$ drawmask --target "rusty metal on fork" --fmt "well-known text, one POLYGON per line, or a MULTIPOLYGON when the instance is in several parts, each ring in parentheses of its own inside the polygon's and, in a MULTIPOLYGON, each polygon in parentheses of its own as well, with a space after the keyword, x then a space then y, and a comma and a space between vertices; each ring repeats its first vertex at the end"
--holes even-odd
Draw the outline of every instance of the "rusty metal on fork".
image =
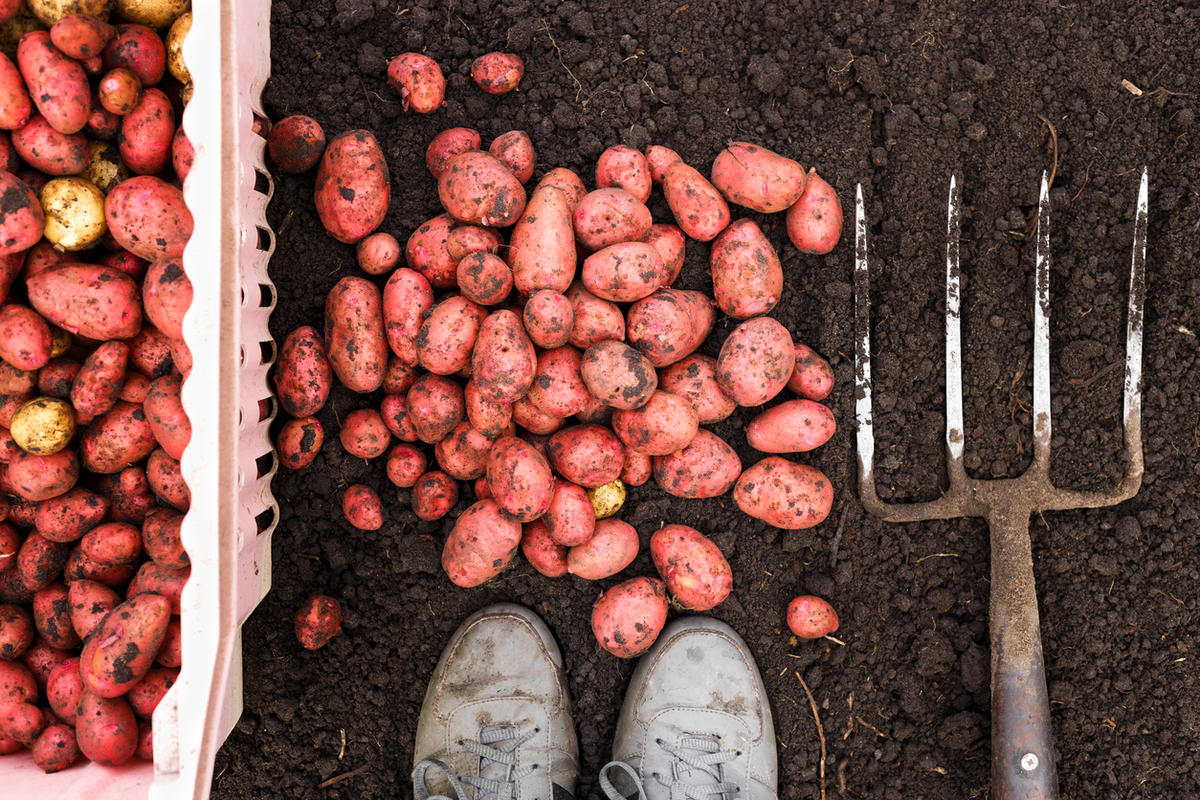
POLYGON ((872 514, 891 523, 973 516, 988 520, 991 570, 989 617, 991 651, 992 797, 998 800, 1052 800, 1058 796, 1047 691, 1029 533, 1030 516, 1036 512, 1110 506, 1135 496, 1144 475, 1141 430, 1141 377, 1149 176, 1144 168, 1137 202, 1128 302, 1123 414, 1125 471, 1118 485, 1110 491, 1075 491, 1055 487, 1050 477, 1051 413, 1049 374, 1050 249, 1048 180, 1043 174, 1037 220, 1033 353, 1033 459, 1026 472, 1015 478, 984 480, 968 477, 963 462, 964 440, 961 374, 962 369, 959 240, 962 193, 956 176, 950 179, 946 247, 946 436, 948 489, 937 501, 894 505, 880 500, 875 487, 870 356, 870 312, 867 231, 861 184, 857 191, 855 280, 856 404, 859 493, 862 504, 872 514))

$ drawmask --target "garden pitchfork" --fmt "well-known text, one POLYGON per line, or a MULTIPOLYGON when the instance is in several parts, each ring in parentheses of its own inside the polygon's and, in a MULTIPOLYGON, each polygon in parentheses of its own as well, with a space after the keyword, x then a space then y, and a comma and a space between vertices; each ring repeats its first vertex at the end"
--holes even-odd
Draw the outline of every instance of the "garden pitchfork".
POLYGON ((975 516, 988 520, 991 570, 989 621, 991 649, 992 797, 996 800, 1054 800, 1058 795, 1029 531, 1030 515, 1042 511, 1111 506, 1133 497, 1140 488, 1143 472, 1141 429, 1141 379, 1148 201, 1147 174, 1143 169, 1136 213, 1128 305, 1124 391, 1124 476, 1113 491, 1077 491, 1055 488, 1050 478, 1051 411, 1049 373, 1049 294, 1050 250, 1048 180, 1043 174, 1038 210, 1033 336, 1033 456, 1031 466, 1017 478, 982 480, 968 477, 963 464, 964 441, 961 374, 959 231, 962 197, 956 176, 950 179, 946 263, 946 440, 949 489, 937 501, 909 504, 889 504, 878 499, 874 480, 870 353, 869 275, 866 224, 861 184, 857 193, 855 283, 856 375, 856 411, 860 499, 871 514, 891 523, 975 516))

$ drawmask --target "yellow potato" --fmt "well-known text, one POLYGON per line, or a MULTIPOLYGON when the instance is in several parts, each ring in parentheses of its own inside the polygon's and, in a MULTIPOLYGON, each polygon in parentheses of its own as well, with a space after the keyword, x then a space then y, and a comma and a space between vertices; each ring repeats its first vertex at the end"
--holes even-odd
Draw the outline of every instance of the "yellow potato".
POLYGON ((89 181, 79 177, 68 177, 50 180, 43 188, 41 194, 41 203, 45 218, 44 234, 46 239, 62 250, 75 251, 87 248, 99 241, 104 235, 107 229, 105 218, 105 195, 100 189, 89 181))
POLYGON ((85 178, 106 194, 115 186, 121 182, 131 177, 131 173, 120 157, 119 151, 115 145, 103 141, 96 140, 88 142, 88 149, 90 156, 89 166, 79 176, 85 178))
POLYGON ((64 330, 55 326, 50 326, 51 336, 51 345, 50 354, 51 358, 58 358, 66 354, 69 350, 73 341, 71 334, 64 330))
POLYGON ((19 40, 25 33, 43 28, 38 20, 26 6, 23 2, 18 9, 16 15, 0 28, 0 51, 11 55, 15 54, 19 40))
POLYGON ((104 20, 108 20, 113 0, 28 0, 27 4, 30 10, 44 26, 50 26, 64 17, 79 13, 92 15, 104 20))
POLYGON ((182 46, 192 24, 192 13, 189 11, 180 15, 172 25, 167 35, 165 43, 167 54, 167 67, 171 74, 182 83, 188 86, 191 82, 190 74, 182 54, 182 46))
POLYGON ((190 0, 116 0, 115 11, 120 18, 130 22, 145 25, 152 28, 163 28, 171 24, 179 16, 189 10, 190 0))
POLYGON ((52 455, 64 449, 74 436, 76 425, 72 406, 66 401, 58 398, 40 397, 26 403, 15 412, 10 423, 10 432, 17 445, 27 453, 42 456, 52 455))
POLYGON ((609 483, 587 490, 588 497, 592 504, 596 519, 604 519, 612 516, 619 512, 625 500, 626 494, 624 485, 620 479, 614 479, 609 483))

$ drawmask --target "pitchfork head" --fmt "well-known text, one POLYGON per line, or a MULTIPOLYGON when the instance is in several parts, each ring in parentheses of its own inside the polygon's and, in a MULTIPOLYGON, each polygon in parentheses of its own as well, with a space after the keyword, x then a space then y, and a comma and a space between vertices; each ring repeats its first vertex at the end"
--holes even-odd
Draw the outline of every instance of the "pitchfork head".
POLYGON ((964 438, 961 374, 962 370, 959 241, 962 193, 956 176, 950 177, 946 246, 946 442, 949 491, 936 501, 901 505, 879 501, 874 483, 869 280, 867 228, 861 185, 857 188, 856 217, 855 308, 856 346, 856 416, 861 502, 874 515, 893 522, 973 516, 990 516, 997 501, 1025 506, 1027 512, 1108 506, 1132 497, 1140 487, 1143 470, 1141 434, 1141 373, 1148 199, 1147 172, 1143 170, 1138 198, 1129 288, 1124 393, 1125 474, 1112 491, 1077 491, 1054 488, 1049 476, 1051 427, 1049 336, 1050 277, 1049 189, 1047 177, 1043 174, 1038 210, 1034 304, 1033 387, 1033 461, 1024 474, 1016 478, 986 481, 969 478, 963 464, 964 438))

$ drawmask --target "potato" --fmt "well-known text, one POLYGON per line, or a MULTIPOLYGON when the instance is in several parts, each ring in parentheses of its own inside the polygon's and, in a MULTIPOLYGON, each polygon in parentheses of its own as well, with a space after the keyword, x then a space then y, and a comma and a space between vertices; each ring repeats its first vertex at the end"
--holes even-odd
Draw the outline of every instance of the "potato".
POLYGON ((146 87, 157 85, 165 73, 167 56, 165 44, 155 31, 141 24, 124 24, 117 26, 117 34, 106 47, 103 54, 103 69, 110 70, 117 67, 125 67, 131 70, 146 87))
POLYGON ((456 269, 457 282, 461 293, 466 298, 481 305, 495 305, 504 301, 512 290, 513 284, 511 271, 503 259, 491 253, 475 251, 461 260, 456 269))
POLYGON ((115 13, 122 19, 159 29, 167 27, 188 10, 190 4, 189 0, 115 0, 115 13))
POLYGON ((624 448, 614 434, 605 427, 585 424, 569 427, 555 433, 548 442, 547 449, 550 462, 555 471, 569 481, 587 488, 601 486, 619 477, 624 464, 624 448))
POLYGON ((664 369, 659 375, 658 384, 661 389, 686 397, 696 410, 701 424, 721 421, 729 417, 738 406, 722 392, 716 380, 716 359, 704 355, 692 354, 664 369))
MULTIPOLYGON (((87 145, 89 163, 80 176, 93 184, 104 193, 111 191, 115 186, 131 177, 131 173, 120 158, 119 150, 108 142, 100 141, 89 141, 87 145)), ((145 263, 138 259, 131 262, 144 269, 145 263)), ((117 266, 109 262, 107 266, 117 266)), ((127 258, 136 259, 130 254, 127 258)), ((107 233, 107 224, 104 229, 107 233)))
POLYGON ((379 496, 373 489, 362 484, 354 484, 347 488, 342 497, 342 510, 347 521, 353 526, 361 530, 377 530, 383 526, 382 506, 379 496))
POLYGON ((179 189, 152 176, 138 176, 120 183, 108 193, 105 203, 106 222, 110 233, 118 245, 137 256, 150 261, 181 257, 183 249, 193 231, 193 220, 179 189))
POLYGON ((614 412, 612 420, 613 429, 624 445, 647 455, 667 455, 688 446, 698 431, 698 417, 695 410, 686 398, 656 389, 645 406, 636 410, 618 410, 614 412))
POLYGON ((359 409, 349 413, 342 421, 339 438, 343 448, 349 455, 370 460, 383 454, 390 443, 391 435, 379 412, 373 409, 359 409))
POLYGON ((569 341, 574 322, 574 309, 571 302, 564 294, 548 289, 541 289, 534 292, 525 302, 522 319, 527 334, 536 346, 545 349, 551 349, 561 347, 569 341))
POLYGON ((714 159, 711 175, 712 183, 728 201, 762 213, 772 213, 783 211, 793 205, 804 193, 806 178, 803 167, 795 161, 753 144, 742 142, 732 142, 714 159))
POLYGON ((139 467, 130 467, 120 471, 107 482, 101 484, 101 490, 107 494, 111 504, 111 517, 115 520, 140 524, 150 510, 156 506, 156 502, 143 469, 139 467))
POLYGON ((79 660, 76 656, 59 663, 51 672, 47 680, 46 691, 46 699, 54 714, 68 724, 72 725, 76 723, 79 702, 85 690, 79 670, 79 660))
POLYGON ((583 355, 580 370, 581 377, 587 390, 600 401, 612 407, 622 409, 635 409, 644 406, 657 387, 658 378, 652 364, 640 353, 619 340, 606 340, 597 343, 588 348, 583 355))
POLYGON ((418 436, 413 422, 408 413, 406 393, 402 395, 389 395, 384 398, 381 404, 381 415, 392 434, 402 441, 407 442, 418 442, 418 436))
POLYGON ((69 252, 87 248, 98 242, 106 231, 103 192, 87 180, 77 177, 67 177, 49 181, 42 189, 40 199, 45 219, 45 238, 57 246, 69 252))
POLYGON ((444 472, 432 471, 421 476, 412 487, 412 506, 414 514, 421 520, 432 521, 443 517, 450 512, 458 501, 458 484, 444 472))
POLYGON ((400 359, 393 356, 389 360, 383 384, 380 389, 386 394, 405 394, 419 376, 417 370, 414 366, 403 363, 400 359))
POLYGON ((40 534, 51 541, 60 542, 69 542, 77 540, 103 520, 111 506, 108 499, 87 489, 75 488, 61 496, 39 503, 35 515, 35 525, 40 534))
POLYGON ((741 462, 732 447, 718 436, 704 429, 700 429, 687 447, 673 453, 653 458, 653 470, 656 483, 666 492, 675 496, 690 498, 707 498, 722 495, 732 487, 741 473, 741 462))
POLYGON ((455 156, 438 178, 438 191, 443 207, 454 218, 473 225, 505 227, 511 225, 519 219, 525 208, 526 193, 516 175, 503 163, 490 154, 474 151, 468 151, 455 156))
POLYGON ((431 140, 426 151, 426 167, 435 179, 439 178, 446 166, 453 157, 464 152, 481 149, 481 136, 474 128, 456 127, 442 130, 431 140))
POLYGON ((816 596, 806 595, 795 597, 788 605, 786 616, 788 627, 797 636, 807 639, 820 638, 837 631, 839 621, 836 612, 828 602, 816 596))
POLYGON ((17 67, 7 55, 0 54, 0 129, 13 130, 20 128, 33 116, 33 105, 23 79, 17 67))
POLYGON ((47 774, 58 772, 71 766, 78 760, 80 753, 76 740, 74 728, 65 724, 50 724, 43 729, 31 747, 31 753, 34 763, 47 774))
POLYGON ((565 295, 571 302, 574 314, 569 343, 579 349, 584 350, 599 342, 610 339, 624 341, 626 334, 625 320, 620 308, 614 304, 596 297, 582 283, 576 282, 571 285, 565 295))
POLYGON ((37 697, 38 686, 33 675, 28 668, 19 663, 0 658, 0 707, 12 702, 36 701, 37 697))
MULTIPOLYGON (((310 326, 302 326, 289 333, 280 349, 274 376, 276 394, 284 411, 295 417, 309 417, 314 415, 324 406, 332 386, 333 371, 326 354, 324 343, 316 329, 310 326)), ((149 307, 149 292, 143 292, 149 307)))
POLYGON ((39 171, 51 176, 66 176, 77 175, 87 169, 90 163, 91 155, 86 137, 82 134, 64 134, 56 131, 44 117, 35 114, 24 126, 12 132, 12 147, 21 158, 39 171))
POLYGON ((109 111, 100 104, 98 97, 93 95, 89 117, 84 130, 88 136, 107 143, 112 142, 118 135, 121 121, 121 117, 109 111))
POLYGON ((493 140, 489 147, 488 152, 498 160, 509 168, 521 183, 526 183, 531 179, 535 167, 536 157, 531 138, 523 131, 515 130, 504 133, 493 140))
POLYGON ((444 104, 445 79, 439 66, 434 60, 423 54, 408 52, 395 57, 389 61, 387 71, 389 85, 401 95, 402 109, 424 114, 432 113, 444 104))
POLYGON ((433 307, 433 290, 426 277, 413 269, 401 268, 394 271, 385 285, 382 295, 382 311, 388 345, 400 363, 411 366, 418 364, 417 338, 422 326, 425 313, 433 307))
POLYGON ((36 107, 54 129, 64 134, 74 134, 84 128, 90 112, 90 91, 85 71, 80 63, 68 57, 55 47, 48 31, 32 31, 21 38, 17 50, 17 63, 36 107))
POLYGON ((134 526, 123 522, 109 522, 97 526, 88 531, 80 541, 79 548, 92 562, 103 565, 117 565, 135 563, 141 554, 142 533, 134 526))
POLYGON ((85 61, 94 56, 101 55, 106 44, 116 33, 116 28, 99 18, 90 14, 76 13, 60 19, 51 26, 50 32, 51 40, 57 49, 74 60, 85 61))
POLYGON ((470 363, 481 324, 488 315, 484 308, 462 296, 453 295, 434 306, 421 325, 416 340, 417 359, 420 366, 432 373, 440 375, 451 375, 457 373, 470 363))
POLYGON ((445 242, 446 251, 452 261, 458 262, 470 255, 478 252, 497 253, 503 243, 499 235, 492 229, 472 225, 456 224, 447 236, 445 242))
POLYGON ((652 464, 651 457, 626 447, 624 462, 620 478, 624 484, 632 486, 642 486, 652 476, 652 464))
POLYGON ((526 396, 519 399, 511 405, 513 422, 533 434, 547 436, 560 429, 565 423, 565 418, 546 413, 534 404, 526 396))
POLYGON ((647 202, 653 185, 650 168, 645 155, 625 145, 616 145, 606 149, 598 158, 595 176, 595 181, 598 188, 616 187, 624 189, 643 203, 647 202))
POLYGON ((768 317, 757 317, 739 324, 723 343, 717 359, 716 380, 722 391, 737 404, 744 407, 761 405, 774 397, 786 386, 794 368, 795 348, 787 329, 777 321, 768 317))
POLYGON ((192 431, 190 421, 182 406, 181 399, 182 380, 174 375, 167 375, 156 379, 152 382, 143 407, 146 420, 156 441, 170 457, 177 460, 181 458, 190 440, 192 431))
POLYGON ((386 474, 389 480, 395 485, 402 488, 411 488, 427 470, 427 461, 425 456, 419 449, 409 444, 401 443, 394 446, 389 453, 386 465, 386 474))
POLYGON ((373 134, 364 130, 350 130, 331 139, 324 151, 318 168, 315 190, 315 201, 318 215, 329 234, 342 243, 354 244, 375 230, 384 219, 390 200, 390 175, 385 158, 373 134))
POLYGON ((652 534, 650 545, 651 555, 656 568, 666 583, 668 590, 684 608, 694 611, 707 611, 724 601, 732 589, 732 572, 728 563, 714 543, 698 531, 687 526, 671 523, 652 534))
POLYGON ((487 93, 499 95, 517 89, 524 72, 524 63, 520 56, 511 53, 491 52, 474 59, 471 68, 471 76, 475 83, 487 93))
POLYGON ((589 193, 582 198, 572 212, 572 224, 577 238, 588 250, 597 251, 614 244, 626 242, 638 242, 647 234, 652 223, 651 215, 645 203, 623 188, 600 188, 589 193))
POLYGON ((74 334, 97 340, 128 339, 137 334, 142 324, 142 309, 139 287, 130 276, 109 267, 81 264, 66 264, 55 269, 40 273, 26 281, 31 305, 50 322, 74 334))
POLYGON ((0 170, 0 196, 8 198, 5 202, 6 210, 0 221, 0 254, 5 256, 19 253, 30 248, 42 237, 44 230, 44 216, 38 196, 31 188, 14 175, 6 171, 0 170))
POLYGON ((497 438, 512 421, 512 404, 492 401, 482 396, 473 381, 469 381, 464 388, 464 397, 466 413, 472 427, 491 440, 497 438))
POLYGON ((450 477, 465 481, 472 480, 485 475, 489 451, 493 441, 473 428, 465 419, 457 425, 452 432, 435 444, 435 456, 438 464, 450 477))
POLYGON ((527 561, 540 573, 550 578, 557 578, 567 574, 567 548, 553 539, 546 526, 543 518, 524 525, 520 544, 521 550, 527 561))
POLYGON ((182 476, 179 461, 168 455, 163 449, 159 448, 152 452, 146 463, 147 478, 153 492, 160 504, 185 512, 190 508, 190 492, 182 476))
POLYGON ((316 120, 308 116, 296 114, 288 116, 275 123, 267 137, 268 154, 281 171, 295 174, 305 172, 318 164, 326 146, 326 137, 322 127, 316 120))
POLYGON ((338 281, 327 297, 325 308, 325 343, 330 364, 339 381, 351 391, 363 393, 374 391, 381 386, 388 358, 388 341, 385 336, 381 294, 378 288, 367 279, 356 277, 345 277, 338 281))
POLYGON ((94 420, 82 434, 80 441, 80 453, 84 466, 93 472, 104 474, 115 473, 146 458, 158 444, 143 407, 119 401, 112 409, 94 420))
POLYGON ((0 522, 0 574, 4 573, 16 565, 16 557, 23 542, 23 537, 9 522, 0 522))
POLYGON ((783 271, 778 255, 756 223, 748 219, 741 219, 729 225, 713 242, 710 254, 710 262, 714 297, 718 305, 726 314, 737 319, 744 319, 769 312, 779 301, 783 286, 783 271))
POLYGON ((385 274, 394 268, 399 262, 401 255, 400 245, 397 239, 389 233, 378 231, 361 240, 356 247, 356 260, 361 270, 372 275, 380 275, 385 274))
POLYGON ((135 752, 135 757, 141 760, 152 762, 154 758, 153 751, 153 735, 152 724, 150 720, 138 720, 138 743, 135 752))
POLYGON ((498 310, 489 315, 481 325, 472 359, 472 379, 481 395, 494 402, 513 402, 525 395, 532 383, 536 365, 536 358, 533 346, 523 329, 519 316, 511 310, 498 310))
POLYGON ((572 283, 576 269, 576 250, 572 225, 572 209, 566 196, 559 188, 539 184, 531 196, 523 214, 513 228, 506 260, 512 271, 515 288, 523 294, 531 294, 542 288, 564 293, 572 283))
POLYGON ((165 596, 144 592, 132 597, 114 608, 103 620, 93 635, 88 637, 80 656, 80 673, 88 693, 105 698, 114 698, 124 694, 145 675, 153 665, 153 660, 162 642, 171 614, 171 603, 165 596))
POLYGON ((5 604, 0 606, 0 659, 11 661, 21 656, 28 648, 33 641, 36 629, 33 621, 24 609, 17 605, 5 604))
POLYGON ((560 189, 567 202, 569 212, 573 213, 579 202, 587 192, 582 181, 577 174, 566 168, 558 167, 547 172, 538 183, 534 190, 550 186, 560 189))
POLYGON ((183 45, 190 30, 192 22, 192 15, 190 11, 186 11, 176 17, 169 30, 164 42, 167 53, 167 67, 172 76, 186 87, 192 83, 190 72, 184 60, 182 52, 183 45))
POLYGON ((456 279, 457 261, 450 256, 447 245, 448 238, 458 223, 449 214, 440 214, 417 227, 406 242, 406 262, 409 268, 416 271, 426 278, 433 288, 442 289, 454 288, 456 279))
POLYGON ((661 145, 648 145, 644 153, 651 176, 653 182, 661 184, 665 176, 666 170, 675 163, 683 161, 678 153, 672 149, 661 145))
POLYGON ((180 667, 182 663, 182 634, 180 618, 173 615, 162 645, 155 659, 156 663, 161 666, 172 667, 180 667))
POLYGON ((48 456, 60 451, 68 445, 74 436, 76 428, 75 419, 71 406, 65 401, 57 398, 41 397, 30 401, 21 406, 10 420, 9 429, 15 443, 24 451, 35 455, 48 456))
POLYGON ((584 408, 591 397, 580 375, 581 356, 578 351, 568 346, 545 351, 538 356, 535 377, 527 395, 527 400, 545 414, 561 418, 571 416, 584 408))
POLYGON ((20 407, 34 398, 33 393, 24 393, 19 395, 0 396, 0 427, 10 424, 13 416, 20 407))
POLYGON ((137 105, 123 117, 117 142, 122 158, 131 171, 140 175, 158 174, 170 162, 172 141, 175 133, 175 117, 170 101, 162 91, 155 87, 144 90, 137 105))
POLYGON ((342 632, 341 625, 344 616, 341 606, 335 598, 322 595, 314 595, 309 597, 297 611, 294 617, 294 632, 302 647, 310 651, 319 649, 342 632))
POLYGON ((507 515, 520 522, 529 522, 542 516, 548 510, 554 491, 554 484, 550 466, 545 458, 529 443, 510 435, 505 435, 496 440, 488 456, 486 473, 489 488, 497 504, 507 515))
POLYGON ((747 428, 747 444, 762 452, 777 453, 806 452, 822 445, 832 437, 836 430, 836 422, 832 412, 824 405, 805 399, 798 399, 785 402, 758 415, 747 428))
POLYGON ((804 193, 797 202, 788 209, 786 217, 786 229, 790 240, 802 253, 825 254, 831 251, 841 237, 843 214, 835 190, 810 168, 804 193))
POLYGON ((593 509, 594 515, 597 520, 604 519, 616 515, 623 507, 626 497, 625 487, 621 479, 615 479, 607 483, 587 490, 588 497, 593 509))
POLYGON ((572 547, 586 543, 593 537, 595 525, 595 516, 586 491, 581 486, 566 480, 554 479, 553 494, 549 507, 539 521, 544 524, 549 535, 556 543, 564 547, 572 547))
POLYGON ((493 499, 486 499, 477 502, 460 515, 446 541, 442 555, 442 566, 453 584, 464 587, 477 586, 496 576, 509 564, 522 540, 522 525, 507 515, 493 499))
POLYGON ((663 263, 665 276, 661 286, 669 286, 674 283, 682 269, 685 256, 685 238, 682 232, 676 225, 655 224, 650 227, 648 232, 642 241, 653 246, 658 252, 663 263))
POLYGON ((170 362, 180 374, 185 380, 190 374, 192 366, 192 358, 190 350, 182 338, 177 339, 167 339, 170 351, 170 362))
POLYGON ((159 509, 147 515, 142 525, 141 538, 143 549, 153 562, 161 566, 174 569, 184 568, 190 565, 190 559, 184 550, 181 539, 181 527, 183 515, 167 509, 159 509))
POLYGON ((702 241, 710 241, 729 224, 730 216, 728 205, 717 189, 696 170, 680 160, 670 165, 664 174, 662 184, 664 195, 678 225, 688 237, 702 241))
POLYGON ((596 521, 594 535, 585 543, 571 547, 568 553, 568 570, 572 575, 589 580, 599 580, 612 576, 629 566, 638 554, 640 545, 637 531, 629 524, 617 519, 602 519, 596 521))
MULTIPOLYGON (((129 369, 126 373, 127 383, 136 372, 152 380, 178 370, 182 374, 182 366, 177 364, 175 360, 174 344, 177 340, 170 339, 148 323, 144 323, 141 331, 134 337, 128 341, 129 351, 129 369)), ((149 383, 146 383, 146 392, 149 392, 149 383)))
POLYGON ((127 701, 120 697, 104 698, 86 690, 80 702, 77 722, 75 730, 80 751, 90 761, 110 766, 116 766, 128 760, 137 749, 138 735, 137 721, 127 701))
POLYGON ((586 258, 582 266, 581 277, 585 286, 597 297, 616 302, 632 302, 652 294, 669 278, 657 247, 644 242, 633 241, 612 244, 586 258))
POLYGON ((136 715, 149 719, 162 699, 178 679, 179 670, 160 667, 152 667, 138 682, 131 687, 125 697, 136 715))
POLYGON ((28 747, 32 747, 41 733, 47 725, 47 720, 43 711, 31 702, 19 702, 0 707, 0 735, 19 742, 28 747))
MULTIPOLYGON (((81 580, 93 581, 110 588, 126 586, 135 574, 133 565, 101 565, 91 561, 77 548, 71 551, 63 568, 63 578, 69 587, 81 580)), ((80 630, 73 617, 73 625, 79 633, 80 630)), ((155 505, 154 500, 151 496, 149 506, 155 505)), ((81 633, 81 638, 85 638, 81 633)))
POLYGON ((792 463, 778 456, 768 456, 744 471, 734 487, 733 495, 736 503, 744 513, 779 528, 795 530, 813 527, 825 519, 831 509, 833 494, 832 486, 824 474, 810 466, 792 463))
POLYGON ((85 424, 112 408, 117 401, 127 378, 126 371, 130 350, 129 346, 120 341, 110 341, 103 344, 91 353, 80 368, 71 387, 70 398, 76 412, 78 423, 85 424))
MULTIPOLYGON (((22 270, 26 257, 25 253, 18 252, 0 256, 0 303, 4 302, 22 270)), ((43 239, 39 242, 46 248, 53 250, 49 243, 43 239)), ((4 228, 0 222, 0 229, 4 228)), ((28 278, 28 273, 24 276, 28 278)))
POLYGON ((428 444, 436 443, 449 434, 465 416, 465 403, 462 390, 453 380, 439 375, 425 374, 416 381, 406 396, 407 415, 420 440, 428 444))
POLYGON ((712 302, 704 293, 689 290, 661 289, 632 305, 627 314, 627 338, 630 344, 637 349, 656 367, 665 367, 680 360, 698 348, 707 337, 715 318, 712 302))
POLYGON ((80 461, 73 449, 69 448, 47 456, 36 455, 23 452, 13 455, 8 464, 7 478, 11 486, 11 491, 25 500, 40 501, 57 497, 69 491, 78 480, 80 461))
POLYGON ((32 310, 23 306, 10 304, 0 307, 0 358, 17 369, 26 370, 37 370, 50 361, 51 343, 50 329, 43 318, 32 310))
POLYGON ((599 597, 593 607, 591 619, 592 630, 601 647, 613 655, 623 658, 632 658, 642 654, 652 646, 665 624, 668 607, 666 588, 663 582, 653 578, 639 577, 625 581, 610 588, 599 597))
POLYGON ((80 640, 71 625, 67 588, 60 582, 55 582, 37 591, 33 600, 32 611, 37 632, 50 646, 60 649, 67 649, 79 646, 80 640))

